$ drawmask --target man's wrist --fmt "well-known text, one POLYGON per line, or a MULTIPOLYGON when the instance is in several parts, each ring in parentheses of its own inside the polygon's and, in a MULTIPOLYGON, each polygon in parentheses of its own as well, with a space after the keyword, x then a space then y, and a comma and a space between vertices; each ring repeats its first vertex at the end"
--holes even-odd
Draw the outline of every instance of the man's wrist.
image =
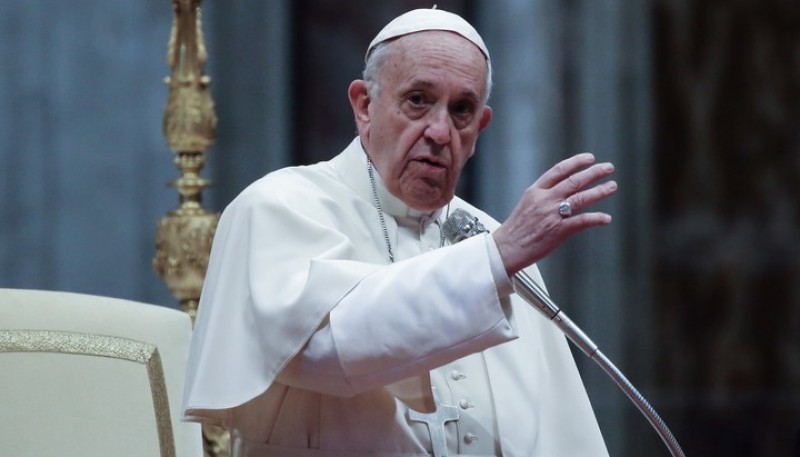
POLYGON ((513 286, 511 280, 508 275, 494 237, 488 234, 485 237, 487 250, 490 263, 491 271, 498 294, 499 297, 505 297, 509 295, 513 292, 513 286))

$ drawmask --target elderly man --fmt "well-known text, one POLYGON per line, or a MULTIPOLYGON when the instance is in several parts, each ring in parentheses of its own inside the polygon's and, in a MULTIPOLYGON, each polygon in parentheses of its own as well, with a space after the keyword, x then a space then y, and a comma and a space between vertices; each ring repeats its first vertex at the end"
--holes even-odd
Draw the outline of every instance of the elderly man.
POLYGON ((215 422, 230 427, 235 456, 396 456, 451 455, 580 457, 608 455, 565 339, 553 326, 513 293, 510 276, 522 269, 541 283, 535 264, 573 233, 610 222, 608 214, 581 211, 616 191, 611 164, 596 164, 589 153, 563 160, 528 188, 510 217, 501 225, 453 194, 460 172, 474 152, 479 133, 489 125, 492 112, 486 104, 491 82, 491 64, 485 44, 471 25, 453 13, 434 9, 410 11, 389 23, 369 45, 363 79, 352 82, 348 92, 359 135, 344 151, 330 161, 272 172, 247 188, 226 208, 218 227, 197 320, 184 401, 186 418, 215 422), (440 226, 457 207, 476 215, 491 231, 450 246, 440 226))

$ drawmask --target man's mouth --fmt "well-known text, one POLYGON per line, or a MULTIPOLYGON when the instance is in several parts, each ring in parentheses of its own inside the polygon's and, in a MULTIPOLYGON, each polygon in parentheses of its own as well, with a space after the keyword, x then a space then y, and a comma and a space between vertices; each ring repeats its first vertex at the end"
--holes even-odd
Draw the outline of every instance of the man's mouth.
POLYGON ((428 158, 420 158, 415 160, 422 163, 426 165, 438 168, 446 168, 446 166, 442 163, 438 161, 432 160, 428 158))

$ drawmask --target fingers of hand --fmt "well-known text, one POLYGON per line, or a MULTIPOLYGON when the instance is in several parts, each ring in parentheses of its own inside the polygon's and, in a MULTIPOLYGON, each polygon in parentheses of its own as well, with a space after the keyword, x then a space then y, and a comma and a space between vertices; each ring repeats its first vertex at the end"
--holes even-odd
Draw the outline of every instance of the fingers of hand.
POLYGON ((578 232, 595 226, 606 225, 611 222, 611 216, 601 212, 578 212, 612 195, 617 189, 617 182, 607 181, 576 193, 568 198, 572 212, 569 217, 559 214, 559 204, 565 200, 558 197, 552 189, 545 190, 533 186, 527 189, 517 206, 509 217, 493 234, 507 271, 512 273, 542 258, 561 244, 564 240, 578 232))
POLYGON ((593 165, 589 167, 575 172, 567 176, 558 183, 553 186, 552 189, 555 195, 559 195, 565 198, 570 196, 593 184, 602 179, 606 178, 612 174, 614 170, 614 166, 610 163, 603 163, 593 165))
POLYGON ((596 186, 575 193, 565 199, 569 202, 572 213, 573 214, 580 210, 591 206, 615 193, 618 187, 616 181, 611 180, 606 182, 601 183, 596 186))
POLYGON ((588 153, 581 153, 564 160, 560 162, 547 171, 536 181, 535 185, 547 189, 551 188, 577 172, 586 168, 593 164, 595 160, 594 154, 588 153))
POLYGON ((582 213, 578 213, 568 218, 562 218, 559 228, 561 231, 560 235, 564 238, 567 238, 575 234, 589 228, 599 226, 611 224, 612 219, 609 214, 601 212, 584 212, 582 213))

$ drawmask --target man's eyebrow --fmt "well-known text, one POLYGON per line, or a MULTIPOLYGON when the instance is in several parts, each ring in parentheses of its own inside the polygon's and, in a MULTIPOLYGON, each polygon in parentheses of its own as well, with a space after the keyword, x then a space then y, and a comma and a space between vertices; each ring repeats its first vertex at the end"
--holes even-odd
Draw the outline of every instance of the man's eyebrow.
POLYGON ((408 84, 403 88, 406 90, 419 89, 421 88, 426 89, 430 88, 435 87, 434 83, 430 81, 422 79, 414 79, 408 84))
MULTIPOLYGON (((410 90, 421 89, 429 89, 435 87, 434 83, 428 80, 422 79, 413 79, 409 84, 402 88, 402 91, 405 92, 410 90)), ((459 95, 464 98, 476 101, 478 101, 482 98, 476 93, 477 92, 467 89, 461 91, 459 95)))
POLYGON ((468 99, 472 101, 477 102, 481 100, 481 97, 475 92, 471 90, 463 90, 460 94, 463 98, 468 99))

